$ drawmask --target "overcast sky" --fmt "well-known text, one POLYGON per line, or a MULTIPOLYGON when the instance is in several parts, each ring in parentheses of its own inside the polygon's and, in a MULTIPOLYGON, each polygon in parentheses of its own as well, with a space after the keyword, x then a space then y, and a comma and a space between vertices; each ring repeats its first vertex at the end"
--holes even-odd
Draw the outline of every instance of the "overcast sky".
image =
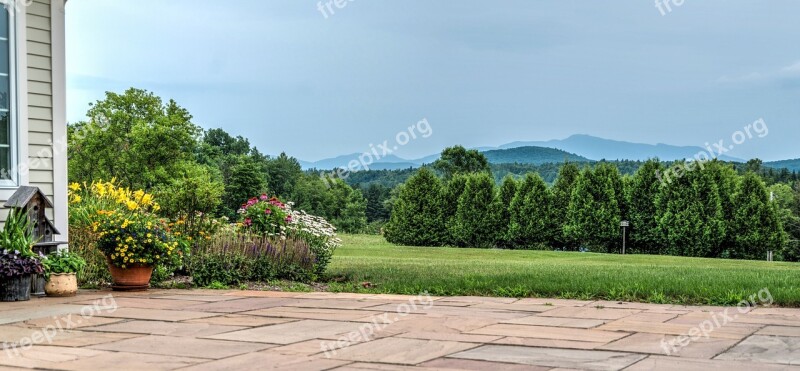
POLYGON ((702 146, 705 142, 730 141, 732 133, 763 117, 770 134, 741 143, 732 155, 743 158, 756 157, 771 160, 800 157, 800 1, 737 1, 685 0, 683 5, 657 8, 652 0, 600 1, 535 1, 353 0, 320 12, 317 0, 70 0, 67 5, 68 120, 83 121, 89 103, 101 98, 106 90, 120 92, 129 87, 147 88, 165 99, 172 98, 193 113, 195 123, 205 128, 221 127, 232 134, 246 136, 265 153, 285 152, 306 161, 368 150, 371 143, 393 142, 396 134, 425 117, 434 131, 430 138, 414 140, 397 153, 405 158, 428 155, 450 145, 492 146, 514 141, 559 139, 578 133, 628 141, 702 146))

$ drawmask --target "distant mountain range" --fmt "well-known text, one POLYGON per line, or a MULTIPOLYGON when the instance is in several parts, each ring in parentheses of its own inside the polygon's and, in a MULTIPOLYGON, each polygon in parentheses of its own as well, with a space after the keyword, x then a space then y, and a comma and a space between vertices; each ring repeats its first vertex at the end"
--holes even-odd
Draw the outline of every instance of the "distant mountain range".
MULTIPOLYGON (((705 148, 690 146, 677 146, 665 144, 647 144, 613 140, 586 135, 573 135, 565 139, 544 141, 521 141, 505 144, 498 147, 484 147, 474 148, 481 151, 491 163, 514 163, 539 164, 569 161, 578 162, 605 160, 645 160, 656 157, 663 161, 671 161, 692 158, 705 148)), ((406 159, 393 155, 388 155, 369 165, 370 170, 388 170, 401 169, 429 164, 439 158, 439 153, 416 159, 406 159)), ((352 159, 358 161, 360 152, 312 162, 300 161, 301 166, 305 169, 323 169, 346 168, 352 159)), ((800 159, 765 162, 764 166, 800 171, 800 159)), ((746 160, 722 155, 718 158, 725 161, 745 162, 746 160)))

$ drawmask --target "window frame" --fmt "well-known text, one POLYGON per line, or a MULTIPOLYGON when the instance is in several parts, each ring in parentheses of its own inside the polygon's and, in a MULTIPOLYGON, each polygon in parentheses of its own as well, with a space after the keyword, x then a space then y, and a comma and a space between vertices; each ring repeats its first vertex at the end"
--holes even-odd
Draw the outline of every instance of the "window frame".
POLYGON ((21 183, 19 164, 20 153, 19 118, 18 77, 19 76, 17 62, 19 54, 18 41, 17 22, 16 18, 19 16, 25 16, 25 12, 17 12, 17 4, 15 0, 0 0, 0 5, 4 6, 1 11, 6 11, 8 18, 8 54, 9 72, 8 76, 9 84, 9 100, 8 104, 9 116, 9 144, 10 169, 8 169, 9 179, 0 179, 0 189, 11 189, 18 188, 21 183))

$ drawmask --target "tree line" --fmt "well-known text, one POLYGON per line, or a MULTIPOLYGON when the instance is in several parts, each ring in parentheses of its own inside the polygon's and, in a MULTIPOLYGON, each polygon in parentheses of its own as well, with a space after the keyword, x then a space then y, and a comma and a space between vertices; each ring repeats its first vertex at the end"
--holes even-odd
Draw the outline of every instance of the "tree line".
POLYGON ((655 159, 643 162, 632 175, 623 175, 614 163, 602 162, 582 168, 573 163, 562 164, 551 187, 536 173, 529 173, 519 180, 507 175, 498 186, 487 164, 481 164, 479 152, 460 149, 459 155, 474 159, 453 161, 445 156, 430 168, 422 168, 399 187, 392 202, 390 219, 385 228, 385 237, 391 243, 422 246, 498 247, 506 248, 576 250, 612 253, 620 251, 622 243, 620 221, 630 221, 628 252, 635 253, 742 259, 765 259, 768 250, 785 260, 798 260, 798 216, 800 212, 800 192, 784 182, 768 187, 755 168, 739 174, 733 165, 718 161, 707 162, 702 169, 687 172, 666 182, 659 178, 668 166, 655 159))
POLYGON ((250 198, 264 193, 295 202, 295 207, 330 220, 343 232, 362 232, 366 226, 367 200, 360 189, 354 188, 339 179, 322 179, 318 175, 304 172, 296 159, 283 153, 274 157, 263 154, 245 138, 231 135, 222 129, 204 130, 192 122, 191 114, 172 100, 165 103, 151 92, 138 89, 130 89, 121 94, 108 92, 105 98, 91 105, 87 113, 88 120, 68 125, 69 181, 80 183, 114 179, 122 185, 135 189, 143 189, 156 195, 166 216, 177 219, 184 218, 189 224, 223 216, 235 221, 237 210, 250 198))

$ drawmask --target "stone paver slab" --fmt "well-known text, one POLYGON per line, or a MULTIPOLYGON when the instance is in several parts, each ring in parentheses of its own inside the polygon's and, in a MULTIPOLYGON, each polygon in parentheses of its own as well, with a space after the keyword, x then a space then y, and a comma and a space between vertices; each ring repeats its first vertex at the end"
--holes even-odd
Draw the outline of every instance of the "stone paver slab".
POLYGON ((321 337, 323 338, 334 337, 339 334, 345 333, 358 330, 360 323, 330 321, 310 320, 303 320, 301 321, 254 328, 206 337, 210 339, 214 339, 261 343, 282 344, 289 344, 321 337))
POLYGON ((362 362, 372 362, 413 365, 441 357, 475 347, 475 344, 446 341, 394 338, 385 338, 355 345, 340 349, 336 349, 331 358, 337 359, 362 362))
POLYGON ((728 351, 716 357, 716 359, 742 361, 750 361, 772 363, 777 363, 789 365, 800 365, 800 337, 754 335, 749 337, 728 351))
POLYGON ((382 314, 382 312, 376 311, 313 308, 285 307, 277 307, 272 308, 243 312, 239 314, 272 317, 302 319, 335 320, 340 321, 355 321, 370 322, 372 317, 376 317, 382 314))
POLYGON ((266 351, 246 354, 193 366, 182 370, 190 371, 211 370, 226 370, 273 369, 301 371, 307 371, 327 370, 349 363, 346 361, 331 359, 327 359, 323 357, 309 358, 300 357, 266 351))
POLYGON ((445 358, 441 358, 430 361, 421 364, 422 367, 427 367, 439 369, 458 370, 469 370, 482 371, 486 370, 499 371, 541 371, 550 370, 550 367, 545 367, 496 362, 481 361, 465 359, 445 358))
POLYGON ((584 300, 566 299, 540 298, 522 298, 516 303, 525 304, 543 305, 557 307, 561 306, 576 307, 581 307, 588 306, 596 301, 584 300))
MULTIPOLYGON (((621 320, 605 324, 597 328, 598 330, 617 331, 624 331, 676 335, 689 335, 689 331, 700 331, 699 325, 691 325, 668 323, 658 323, 621 320)), ((711 337, 729 339, 741 339, 753 333, 761 327, 758 326, 725 326, 721 327, 712 327, 712 330, 706 333, 711 337)))
POLYGON ((645 353, 693 358, 710 359, 728 349, 737 343, 738 340, 711 338, 701 337, 693 341, 680 343, 683 340, 676 336, 657 334, 641 333, 637 333, 606 345, 601 346, 596 349, 598 349, 628 352, 645 353))
POLYGON ((281 298, 239 298, 241 299, 217 302, 210 302, 188 306, 184 309, 191 311, 225 313, 232 313, 250 311, 267 308, 279 307, 288 302, 291 302, 291 299, 281 298))
POLYGON ((630 371, 671 370, 678 371, 706 371, 719 370, 723 371, 736 370, 770 371, 791 370, 788 366, 772 364, 732 361, 709 360, 661 356, 651 356, 638 362, 625 370, 630 371))
POLYGON ((628 366, 644 358, 643 355, 618 352, 585 350, 537 348, 514 346, 487 345, 451 355, 450 358, 456 358, 500 362, 507 362, 530 365, 595 370, 618 370, 628 366))
POLYGON ((235 300, 239 298, 237 296, 227 295, 192 295, 187 297, 186 295, 161 295, 153 297, 154 299, 173 300, 184 300, 189 299, 193 301, 206 302, 216 302, 220 301, 235 300))
POLYGON ((626 309, 606 308, 584 307, 559 307, 539 314, 542 316, 559 317, 566 317, 588 319, 615 320, 623 318, 640 312, 640 309, 626 309))
POLYGON ((502 336, 492 335, 454 334, 456 333, 442 333, 426 331, 419 331, 407 332, 396 335, 397 337, 417 339, 432 340, 450 341, 472 343, 488 343, 502 338, 502 336))
POLYGON ((80 359, 88 359, 107 353, 102 351, 82 348, 61 347, 51 346, 34 346, 27 349, 5 349, 0 355, 0 365, 13 367, 32 368, 53 369, 65 362, 80 359))
POLYGON ((591 342, 610 342, 629 335, 629 333, 623 332, 597 330, 593 329, 580 329, 560 327, 534 326, 506 324, 497 324, 467 332, 471 334, 495 335, 515 337, 522 337, 546 339, 582 341, 591 342))
POLYGON ((202 323, 214 325, 233 326, 258 327, 268 325, 284 323, 295 321, 298 319, 279 318, 275 318, 260 316, 254 316, 234 314, 228 314, 214 317, 182 321, 182 323, 202 323))
POLYGON ((800 327, 780 326, 767 326, 756 332, 757 335, 787 336, 793 336, 797 337, 800 336, 800 327))
POLYGON ((137 353, 154 354, 198 358, 219 359, 256 351, 268 348, 270 345, 254 343, 191 338, 150 335, 111 343, 90 346, 91 349, 137 353))
MULTIPOLYGON (((114 300, 118 308, 134 308, 157 309, 169 309, 173 310, 178 309, 182 309, 192 305, 196 305, 202 303, 202 301, 190 300, 166 300, 144 297, 119 297, 114 300)), ((91 301, 75 303, 77 304, 86 305, 93 305, 91 301)), ((184 295, 182 296, 185 298, 194 298, 184 295)))
POLYGON ((168 321, 174 322, 200 318, 211 317, 217 315, 213 313, 198 312, 187 310, 170 310, 154 309, 132 308, 119 308, 112 312, 104 312, 99 316, 111 318, 138 319, 145 320, 168 321))
POLYGON ((608 322, 607 320, 572 318, 552 317, 546 317, 535 315, 534 316, 526 317, 507 321, 503 321, 503 323, 512 324, 531 325, 542 326, 561 327, 582 328, 586 329, 596 327, 608 322))
POLYGON ((46 328, 49 326, 58 328, 73 329, 77 329, 85 327, 97 326, 107 324, 120 322, 126 320, 119 318, 110 318, 94 316, 92 317, 84 317, 79 314, 69 314, 60 316, 37 318, 23 322, 25 326, 36 328, 46 328))
POLYGON ((503 337, 503 338, 493 341, 492 344, 510 345, 516 345, 534 347, 559 348, 588 350, 595 349, 607 343, 605 342, 592 342, 568 340, 545 339, 535 338, 511 337, 503 337))
POLYGON ((65 370, 104 370, 127 371, 137 371, 146 370, 150 371, 165 370, 172 370, 194 365, 199 363, 208 361, 207 359, 159 355, 150 354, 145 356, 141 354, 120 352, 114 352, 100 355, 95 357, 79 359, 59 364, 57 368, 65 370))
POLYGON ((187 323, 175 322, 153 321, 134 320, 125 322, 94 327, 84 328, 84 331, 93 331, 158 335, 164 335, 180 337, 200 337, 235 331, 244 329, 249 327, 239 326, 214 325, 206 323, 187 323))
POLYGON ((298 299, 296 300, 287 302, 282 306, 289 307, 313 308, 334 309, 360 309, 387 304, 376 300, 366 301, 339 299, 298 299))

